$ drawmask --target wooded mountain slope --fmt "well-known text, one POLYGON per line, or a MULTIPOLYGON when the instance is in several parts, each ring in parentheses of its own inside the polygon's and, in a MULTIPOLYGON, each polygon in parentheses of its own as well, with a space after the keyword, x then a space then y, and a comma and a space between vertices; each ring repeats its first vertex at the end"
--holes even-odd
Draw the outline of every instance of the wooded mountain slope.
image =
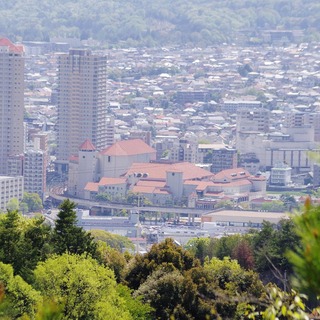
POLYGON ((148 45, 146 46, 188 43, 203 45, 236 41, 240 31, 246 30, 247 34, 254 36, 257 30, 270 29, 303 29, 306 36, 304 40, 308 41, 318 39, 320 28, 320 2, 316 0, 165 0, 158 1, 146 0, 20 0, 12 1, 0 0, 0 33, 14 40, 47 40, 53 36, 79 37, 83 39, 91 38, 104 41, 110 44, 135 45, 148 45))

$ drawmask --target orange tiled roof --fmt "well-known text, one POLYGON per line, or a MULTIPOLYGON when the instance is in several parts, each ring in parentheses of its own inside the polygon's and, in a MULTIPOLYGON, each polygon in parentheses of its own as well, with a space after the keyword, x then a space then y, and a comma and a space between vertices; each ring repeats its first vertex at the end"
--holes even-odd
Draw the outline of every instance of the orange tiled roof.
POLYGON ((94 192, 98 192, 98 190, 99 184, 97 183, 92 182, 88 182, 85 187, 84 189, 87 191, 94 192))
POLYGON ((162 188, 158 188, 153 186, 134 186, 131 191, 135 193, 153 194, 168 194, 169 196, 170 192, 167 190, 162 188))
POLYGON ((144 154, 148 153, 149 154, 156 153, 156 150, 151 147, 143 141, 140 139, 133 139, 131 140, 127 140, 119 141, 103 150, 101 152, 102 155, 113 156, 128 156, 133 155, 144 154))
POLYGON ((259 175, 261 176, 250 176, 248 179, 251 181, 265 181, 266 179, 267 178, 263 175, 259 175))
POLYGON ((231 180, 242 179, 250 177, 250 176, 249 172, 242 168, 236 168, 232 169, 227 169, 219 172, 214 176, 214 180, 222 180, 226 178, 226 179, 231 180))
POLYGON ((148 173, 148 180, 160 180, 165 181, 167 172, 183 172, 183 180, 202 179, 208 179, 214 176, 211 172, 204 169, 198 167, 191 163, 187 162, 183 162, 179 163, 170 164, 166 163, 133 163, 127 172, 125 176, 127 177, 132 174, 137 173, 148 173))
POLYGON ((213 183, 213 186, 232 187, 244 186, 245 185, 250 185, 252 184, 249 180, 245 179, 243 180, 238 180, 232 181, 228 183, 224 183, 216 182, 213 183))
POLYGON ((75 155, 72 155, 69 157, 69 161, 72 162, 78 163, 79 159, 79 157, 75 155))
POLYGON ((139 180, 136 184, 136 186, 146 186, 161 187, 159 188, 165 187, 166 183, 165 181, 160 181, 144 180, 139 180))
POLYGON ((127 178, 116 178, 102 177, 99 182, 98 185, 100 186, 109 185, 113 185, 122 184, 126 183, 127 178))
POLYGON ((79 148, 79 150, 84 151, 92 151, 96 150, 96 149, 92 143, 89 139, 86 139, 81 145, 79 148))
POLYGON ((205 191, 208 186, 214 186, 214 183, 210 181, 199 181, 196 188, 196 191, 205 191))
POLYGON ((4 46, 9 47, 9 51, 15 53, 23 53, 24 51, 24 47, 21 45, 16 45, 12 43, 9 39, 5 38, 0 38, 0 46, 4 46))

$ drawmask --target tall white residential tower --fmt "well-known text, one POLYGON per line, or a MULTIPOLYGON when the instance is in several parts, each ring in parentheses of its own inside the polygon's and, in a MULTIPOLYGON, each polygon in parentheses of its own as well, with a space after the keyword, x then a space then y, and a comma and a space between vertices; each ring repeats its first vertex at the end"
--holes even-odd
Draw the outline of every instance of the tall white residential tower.
POLYGON ((8 159, 10 156, 22 154, 24 151, 24 128, 23 124, 24 108, 24 51, 23 46, 14 44, 9 40, 5 38, 0 38, 0 175, 4 175, 8 174, 8 159))
POLYGON ((87 138, 91 141, 98 151, 107 146, 108 134, 107 100, 106 93, 106 72, 107 60, 106 56, 93 54, 90 50, 82 49, 71 49, 68 54, 60 54, 58 58, 58 121, 57 128, 58 132, 57 141, 57 163, 62 171, 66 170, 69 157, 78 153, 79 147, 87 138))

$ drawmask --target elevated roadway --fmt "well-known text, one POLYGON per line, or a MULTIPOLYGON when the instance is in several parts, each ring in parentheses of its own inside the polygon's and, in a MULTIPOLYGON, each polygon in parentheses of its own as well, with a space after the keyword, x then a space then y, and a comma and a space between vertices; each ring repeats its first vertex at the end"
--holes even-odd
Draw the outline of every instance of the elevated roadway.
POLYGON ((177 215, 181 215, 182 214, 187 215, 193 217, 198 217, 213 211, 211 210, 207 210, 191 208, 173 207, 146 206, 139 207, 132 205, 126 204, 110 203, 98 202, 94 201, 75 198, 67 197, 61 195, 57 195, 53 193, 49 193, 50 197, 58 201, 64 201, 65 199, 69 199, 76 203, 79 206, 87 207, 89 209, 93 207, 104 209, 111 209, 120 210, 122 209, 139 211, 140 213, 145 211, 149 212, 168 213, 173 213, 177 215))

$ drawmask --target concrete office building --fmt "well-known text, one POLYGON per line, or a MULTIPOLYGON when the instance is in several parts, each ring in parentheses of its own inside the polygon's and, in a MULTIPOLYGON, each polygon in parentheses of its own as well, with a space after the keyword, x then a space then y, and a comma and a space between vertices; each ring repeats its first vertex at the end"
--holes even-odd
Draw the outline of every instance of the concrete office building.
POLYGON ((8 175, 8 160, 9 156, 22 154, 24 150, 24 128, 23 124, 24 108, 24 51, 23 46, 14 44, 9 40, 5 38, 0 38, 0 121, 0 175, 8 175))
POLYGON ((58 58, 58 118, 57 129, 58 133, 57 140, 57 168, 62 171, 67 171, 68 160, 70 156, 78 153, 79 147, 87 138, 92 142, 98 151, 105 148, 110 140, 108 136, 108 125, 109 121, 107 113, 106 80, 106 68, 107 60, 106 56, 97 55, 86 49, 71 49, 68 54, 60 54, 58 58))
POLYGON ((260 108, 262 109, 245 109, 238 111, 237 116, 236 139, 236 148, 241 154, 249 152, 247 150, 248 147, 247 140, 251 135, 254 139, 259 133, 265 133, 269 132, 269 121, 270 113, 268 110, 260 108))

